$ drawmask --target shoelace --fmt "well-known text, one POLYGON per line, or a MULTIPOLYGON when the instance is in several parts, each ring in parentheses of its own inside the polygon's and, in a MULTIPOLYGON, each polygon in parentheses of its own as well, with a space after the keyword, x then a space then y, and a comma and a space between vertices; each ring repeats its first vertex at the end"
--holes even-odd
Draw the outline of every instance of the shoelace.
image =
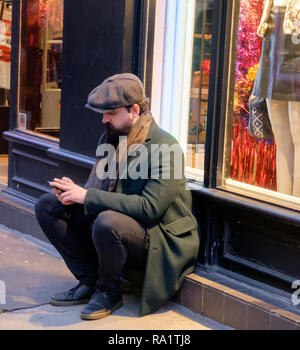
POLYGON ((106 300, 108 295, 107 294, 106 292, 102 292, 98 289, 97 289, 93 296, 93 298, 97 299, 96 300, 101 302, 103 299, 106 300))
POLYGON ((68 291, 67 290, 67 295, 69 296, 73 296, 74 294, 80 286, 85 285, 85 283, 79 283, 78 285, 72 288, 68 291))
POLYGON ((74 287, 67 291, 67 295, 69 296, 73 296, 74 294, 81 285, 82 284, 78 284, 78 285, 74 287))
POLYGON ((100 291, 98 288, 95 293, 93 295, 92 299, 96 301, 97 303, 101 303, 103 306, 107 306, 111 303, 112 299, 112 296, 108 293, 104 291, 100 291))

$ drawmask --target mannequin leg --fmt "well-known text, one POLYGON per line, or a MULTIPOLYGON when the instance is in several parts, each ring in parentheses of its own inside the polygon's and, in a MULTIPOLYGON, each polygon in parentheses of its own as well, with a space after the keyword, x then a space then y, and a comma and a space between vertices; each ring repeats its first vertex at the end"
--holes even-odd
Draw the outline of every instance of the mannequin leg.
POLYGON ((276 143, 276 157, 277 179, 277 191, 285 194, 292 195, 293 193, 294 156, 294 146, 291 131, 289 117, 288 101, 282 101, 267 99, 267 105, 270 119, 276 143))
POLYGON ((293 196, 300 198, 300 102, 296 101, 298 102, 291 101, 290 103, 289 101, 289 114, 291 130, 294 146, 294 169, 293 190, 293 196))

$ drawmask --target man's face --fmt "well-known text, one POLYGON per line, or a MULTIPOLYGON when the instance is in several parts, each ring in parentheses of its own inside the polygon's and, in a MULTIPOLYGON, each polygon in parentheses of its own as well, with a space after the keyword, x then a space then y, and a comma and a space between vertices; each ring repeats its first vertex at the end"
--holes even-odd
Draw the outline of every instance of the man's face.
POLYGON ((136 119, 134 112, 133 114, 131 108, 128 112, 128 108, 122 107, 109 112, 105 113, 104 112, 102 122, 105 126, 109 134, 112 136, 128 135, 130 130, 132 126, 135 123, 136 119))

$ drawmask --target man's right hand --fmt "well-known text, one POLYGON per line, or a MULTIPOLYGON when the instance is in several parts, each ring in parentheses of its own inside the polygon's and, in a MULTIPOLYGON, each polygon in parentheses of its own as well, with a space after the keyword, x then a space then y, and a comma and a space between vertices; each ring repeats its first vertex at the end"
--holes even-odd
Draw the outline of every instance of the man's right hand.
MULTIPOLYGON (((57 199, 61 202, 61 197, 62 191, 56 188, 53 188, 52 191, 52 193, 56 194, 57 199)), ((60 179, 68 183, 75 183, 72 180, 66 177, 62 177, 62 179, 60 179)), ((75 203, 76 202, 70 201, 63 203, 65 205, 71 205, 75 203)))

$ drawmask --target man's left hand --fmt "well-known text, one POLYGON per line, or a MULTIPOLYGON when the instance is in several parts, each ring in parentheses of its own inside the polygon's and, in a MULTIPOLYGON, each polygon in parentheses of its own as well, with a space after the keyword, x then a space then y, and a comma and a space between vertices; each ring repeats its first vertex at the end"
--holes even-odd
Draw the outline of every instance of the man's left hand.
POLYGON ((64 204, 71 202, 82 204, 84 203, 85 198, 87 191, 87 190, 77 185, 70 179, 66 177, 61 178, 63 179, 54 178, 54 181, 50 182, 49 184, 58 188, 64 191, 60 196, 61 203, 64 204))

